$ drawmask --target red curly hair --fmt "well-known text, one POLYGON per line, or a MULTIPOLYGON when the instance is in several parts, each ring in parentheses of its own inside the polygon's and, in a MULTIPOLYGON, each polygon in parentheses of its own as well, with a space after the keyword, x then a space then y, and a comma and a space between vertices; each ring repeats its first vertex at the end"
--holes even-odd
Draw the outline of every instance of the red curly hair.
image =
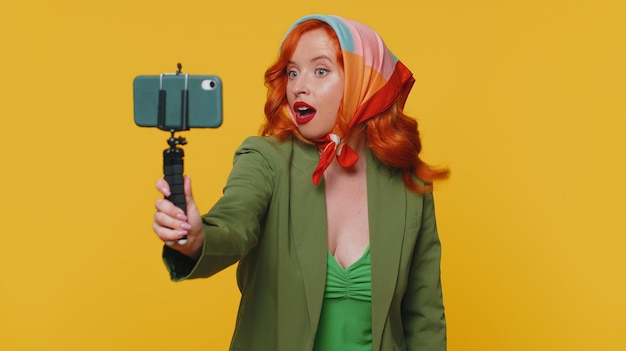
MULTIPOLYGON (((362 134, 366 136, 367 145, 379 160, 390 167, 402 170, 405 186, 412 191, 418 193, 424 193, 432 190, 432 184, 435 180, 446 179, 449 175, 449 169, 438 169, 430 166, 422 161, 419 156, 422 147, 416 120, 404 114, 398 101, 385 111, 353 127, 353 130, 345 130, 349 122, 342 114, 340 109, 336 128, 342 131, 345 138, 358 134, 362 134), (420 185, 413 177, 420 179, 426 185, 420 185)), ((293 28, 284 39, 276 62, 265 71, 265 85, 267 89, 267 98, 264 109, 266 120, 260 129, 260 135, 275 136, 282 140, 292 135, 307 143, 313 143, 301 135, 297 127, 285 109, 287 102, 286 92, 287 82, 287 74, 286 67, 294 52, 300 38, 304 33, 321 28, 334 43, 337 54, 337 62, 343 70, 343 59, 341 48, 336 34, 329 24, 319 20, 308 20, 293 28)))

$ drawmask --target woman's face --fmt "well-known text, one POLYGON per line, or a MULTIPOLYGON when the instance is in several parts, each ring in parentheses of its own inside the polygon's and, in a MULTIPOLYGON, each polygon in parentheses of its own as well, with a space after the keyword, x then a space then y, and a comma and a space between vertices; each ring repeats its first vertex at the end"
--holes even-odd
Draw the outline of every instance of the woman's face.
POLYGON ((293 55, 286 68, 288 79, 286 93, 290 112, 301 134, 309 140, 317 140, 322 138, 333 130, 343 96, 344 84, 344 71, 337 61, 337 52, 335 48, 335 43, 321 28, 303 34, 300 39, 293 55))

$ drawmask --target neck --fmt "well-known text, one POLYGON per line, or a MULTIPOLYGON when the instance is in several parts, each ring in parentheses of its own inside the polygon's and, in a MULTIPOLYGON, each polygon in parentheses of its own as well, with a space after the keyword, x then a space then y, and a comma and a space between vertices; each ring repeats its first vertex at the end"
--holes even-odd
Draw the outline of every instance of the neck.
POLYGON ((365 138, 364 134, 360 133, 354 133, 350 138, 347 143, 350 147, 356 151, 360 158, 361 157, 365 155, 366 145, 365 138))

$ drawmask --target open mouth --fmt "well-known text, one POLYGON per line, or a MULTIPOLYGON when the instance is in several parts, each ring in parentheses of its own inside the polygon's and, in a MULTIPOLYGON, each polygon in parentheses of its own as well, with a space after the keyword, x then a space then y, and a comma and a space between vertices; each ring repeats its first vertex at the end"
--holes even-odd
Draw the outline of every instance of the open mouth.
POLYGON ((293 108, 295 115, 295 119, 298 124, 306 124, 315 117, 316 111, 313 107, 303 102, 295 102, 293 108))

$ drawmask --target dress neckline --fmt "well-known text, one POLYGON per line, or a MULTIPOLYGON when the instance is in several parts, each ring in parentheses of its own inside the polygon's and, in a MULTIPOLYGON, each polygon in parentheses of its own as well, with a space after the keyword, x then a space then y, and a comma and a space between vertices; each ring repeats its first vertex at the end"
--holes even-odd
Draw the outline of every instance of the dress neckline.
POLYGON ((364 260, 368 259, 370 251, 370 247, 369 245, 365 248, 364 252, 361 257, 354 262, 349 266, 345 268, 341 265, 329 251, 328 252, 329 261, 331 261, 341 270, 346 272, 352 270, 360 265, 364 260))

